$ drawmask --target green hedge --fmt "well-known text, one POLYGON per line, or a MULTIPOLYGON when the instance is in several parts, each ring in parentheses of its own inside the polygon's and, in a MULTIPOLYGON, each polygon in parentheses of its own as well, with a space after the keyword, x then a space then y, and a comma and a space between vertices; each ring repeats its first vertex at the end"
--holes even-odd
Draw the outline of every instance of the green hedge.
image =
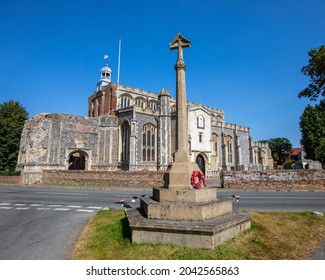
POLYGON ((22 171, 13 171, 3 170, 1 171, 0 169, 0 176, 19 176, 21 172, 22 171))

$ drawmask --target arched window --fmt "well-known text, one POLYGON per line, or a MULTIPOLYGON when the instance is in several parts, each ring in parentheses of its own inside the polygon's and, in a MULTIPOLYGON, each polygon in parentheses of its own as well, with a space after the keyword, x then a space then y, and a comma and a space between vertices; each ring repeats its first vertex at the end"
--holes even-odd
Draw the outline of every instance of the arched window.
POLYGON ((142 160, 145 162, 151 161, 155 161, 156 157, 156 127, 152 124, 150 123, 143 126, 142 148, 142 160))
POLYGON ((136 106, 141 107, 143 110, 145 108, 144 104, 145 106, 145 101, 141 98, 137 98, 135 101, 136 106))
POLYGON ((128 122, 126 121, 122 124, 121 129, 122 144, 121 159, 123 161, 128 161, 129 159, 129 149, 130 131, 130 127, 128 122))
POLYGON ((127 95, 125 95, 121 97, 121 108, 126 108, 131 106, 132 105, 131 102, 131 97, 127 95))
POLYGON ((149 104, 149 108, 154 111, 156 111, 157 107, 157 103, 155 101, 151 101, 149 104))
POLYGON ((201 115, 200 114, 197 118, 197 127, 203 129, 205 128, 205 120, 203 116, 201 115))

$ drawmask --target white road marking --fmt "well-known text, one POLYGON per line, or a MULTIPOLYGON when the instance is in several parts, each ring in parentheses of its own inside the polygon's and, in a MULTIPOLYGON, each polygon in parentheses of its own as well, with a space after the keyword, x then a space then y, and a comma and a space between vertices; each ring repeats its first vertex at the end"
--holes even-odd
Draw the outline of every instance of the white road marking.
POLYGON ((86 208, 90 209, 94 209, 99 210, 103 208, 101 207, 93 206, 89 206, 86 208))
POLYGON ((91 213, 95 211, 93 210, 81 209, 77 209, 76 211, 81 212, 88 212, 91 213))
POLYGON ((55 208, 52 210, 59 211, 69 211, 72 209, 66 208, 55 208))
POLYGON ((96 211, 97 210, 110 210, 110 208, 106 207, 92 206, 84 207, 80 205, 71 205, 65 206, 57 204, 46 205, 42 204, 32 203, 34 204, 14 203, 15 204, 2 202, 1 204, 0 202, 0 210, 24 210, 35 209, 41 211, 55 210, 56 211, 67 211, 74 210, 79 212, 92 213, 96 211))
POLYGON ((88 196, 88 194, 86 193, 66 193, 50 192, 37 192, 35 193, 42 194, 57 195, 66 195, 81 196, 88 196))

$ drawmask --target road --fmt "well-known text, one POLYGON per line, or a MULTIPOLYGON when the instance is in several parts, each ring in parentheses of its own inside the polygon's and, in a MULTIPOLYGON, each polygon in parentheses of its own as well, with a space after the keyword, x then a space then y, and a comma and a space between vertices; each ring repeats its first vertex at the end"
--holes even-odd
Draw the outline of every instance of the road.
POLYGON ((69 259, 73 248, 83 228, 90 218, 99 210, 110 208, 115 208, 132 207, 127 204, 123 205, 118 201, 125 199, 133 206, 139 205, 139 199, 136 199, 137 203, 133 205, 131 201, 134 196, 139 196, 143 195, 143 191, 109 191, 60 188, 36 187, 21 187, 19 186, 7 187, 0 186, 0 259, 26 260, 30 259, 34 260, 47 259, 45 260, 62 259, 69 259))
POLYGON ((243 210, 250 210, 273 211, 286 211, 299 212, 303 211, 320 212, 325 213, 325 192, 314 192, 296 191, 292 192, 284 191, 280 192, 274 191, 251 191, 233 190, 223 189, 218 191, 218 198, 223 198, 232 197, 233 195, 240 196, 239 203, 234 203, 234 207, 238 207, 243 210))
MULTIPOLYGON (((26 260, 31 259, 37 260, 42 259, 69 259, 72 250, 84 226, 97 211, 112 208, 122 209, 126 207, 137 207, 139 203, 139 197, 143 195, 151 195, 153 190, 122 190, 116 189, 102 190, 86 188, 44 187, 0 186, 0 259, 26 260), (127 203, 122 203, 123 199, 127 203), (133 198, 136 202, 132 202, 133 198)), ((234 202, 235 209, 241 209, 272 211, 312 211, 325 212, 325 192, 284 192, 246 191, 218 189, 218 198, 227 198, 237 195, 241 196, 238 203, 234 202)))

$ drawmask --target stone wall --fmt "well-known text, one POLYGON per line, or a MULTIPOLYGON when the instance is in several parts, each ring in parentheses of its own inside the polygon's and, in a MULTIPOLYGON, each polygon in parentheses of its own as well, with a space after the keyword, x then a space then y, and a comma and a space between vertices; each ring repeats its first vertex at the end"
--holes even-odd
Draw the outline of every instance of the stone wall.
POLYGON ((71 171, 47 170, 43 170, 42 175, 42 184, 78 184, 82 185, 105 186, 128 187, 162 187, 164 184, 164 172, 138 171, 130 172, 132 171, 115 171, 109 172, 105 171, 71 171))
POLYGON ((76 152, 85 156, 85 170, 112 170, 117 169, 118 159, 118 141, 119 133, 117 117, 111 116, 91 118, 64 114, 43 114, 37 115, 31 119, 26 121, 21 136, 20 149, 18 158, 17 169, 22 171, 21 175, 23 184, 32 184, 41 182, 42 170, 58 170, 79 169, 71 167, 73 160, 71 158, 76 152))
POLYGON ((263 171, 227 171, 223 172, 223 180, 225 188, 259 188, 282 189, 325 189, 325 170, 265 170, 263 171))
POLYGON ((15 184, 19 185, 20 183, 20 176, 0 176, 0 185, 15 184))

